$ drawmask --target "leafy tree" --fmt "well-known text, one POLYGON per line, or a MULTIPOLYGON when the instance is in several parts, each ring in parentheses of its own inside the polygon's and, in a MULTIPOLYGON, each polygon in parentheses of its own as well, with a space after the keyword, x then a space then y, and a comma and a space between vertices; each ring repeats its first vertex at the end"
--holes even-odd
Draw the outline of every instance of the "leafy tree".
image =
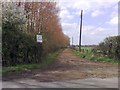
POLYGON ((53 2, 27 2, 22 5, 26 8, 23 9, 26 11, 27 15, 27 32, 33 33, 36 34, 39 32, 41 32, 43 35, 43 50, 45 54, 56 50, 60 48, 68 45, 69 41, 69 37, 66 37, 62 31, 61 24, 59 23, 59 19, 58 15, 59 11, 59 7, 58 9, 56 6, 57 3, 53 2))
POLYGON ((98 49, 102 51, 101 52, 105 55, 107 55, 111 58, 114 58, 118 60, 119 58, 120 60, 120 36, 113 36, 111 37, 107 37, 104 41, 99 44, 98 49))
POLYGON ((41 58, 42 52, 45 56, 48 53, 55 51, 59 49, 68 45, 69 45, 69 37, 65 35, 62 31, 62 28, 60 23, 59 22, 58 11, 59 13, 59 8, 56 7, 56 3, 54 2, 11 2, 7 3, 2 3, 2 25, 2 29, 3 33, 2 38, 3 43, 2 48, 3 62, 3 66, 14 65, 22 63, 34 63, 41 62, 41 58), (36 41, 36 34, 38 34, 38 32, 41 32, 43 36, 43 42, 42 44, 38 44, 36 41))
POLYGON ((27 19, 26 18, 24 11, 21 7, 19 7, 14 3, 3 3, 2 8, 3 6, 2 10, 3 8, 2 17, 3 15, 2 19, 3 23, 2 24, 2 49, 3 61, 2 59, 3 66, 15 65, 21 63, 31 63, 40 61, 41 52, 42 51, 38 48, 41 46, 38 46, 37 42, 35 40, 35 36, 31 35, 33 34, 29 34, 25 32, 24 31, 25 27, 25 23, 27 19), (39 49, 40 50, 40 51, 36 51, 39 49))

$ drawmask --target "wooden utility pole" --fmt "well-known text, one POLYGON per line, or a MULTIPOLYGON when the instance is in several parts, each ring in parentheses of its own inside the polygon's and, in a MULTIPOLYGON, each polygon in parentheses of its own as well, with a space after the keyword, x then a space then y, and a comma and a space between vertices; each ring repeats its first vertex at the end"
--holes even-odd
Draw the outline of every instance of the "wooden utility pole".
POLYGON ((80 30, 79 43, 79 51, 81 51, 81 40, 82 28, 82 18, 83 10, 81 10, 81 17, 80 26, 80 30))
POLYGON ((72 47, 73 45, 73 36, 72 38, 72 47))

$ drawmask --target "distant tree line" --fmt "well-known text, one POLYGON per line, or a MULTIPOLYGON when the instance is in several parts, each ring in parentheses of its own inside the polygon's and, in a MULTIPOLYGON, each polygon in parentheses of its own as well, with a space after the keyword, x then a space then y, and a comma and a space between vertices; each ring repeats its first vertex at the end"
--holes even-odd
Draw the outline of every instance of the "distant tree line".
POLYGON ((61 24, 60 24, 58 15, 59 13, 59 8, 55 5, 58 5, 54 2, 10 2, 12 3, 3 2, 2 5, 2 62, 3 66, 12 66, 17 64, 30 63, 36 63, 41 62, 41 56, 42 54, 45 55, 51 52, 53 52, 68 45, 69 45, 69 37, 65 35, 62 31, 62 29, 61 24), (36 34, 40 33, 39 32, 42 34, 43 38, 43 42, 42 44, 38 44, 36 41, 36 34))

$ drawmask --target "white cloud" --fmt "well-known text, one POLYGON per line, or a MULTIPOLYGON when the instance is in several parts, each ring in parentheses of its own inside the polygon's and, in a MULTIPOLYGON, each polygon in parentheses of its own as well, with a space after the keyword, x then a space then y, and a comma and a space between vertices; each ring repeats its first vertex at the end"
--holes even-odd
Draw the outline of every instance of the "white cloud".
POLYGON ((67 34, 69 35, 69 33, 72 37, 74 34, 77 30, 79 26, 78 27, 77 23, 62 23, 63 31, 67 34))
POLYGON ((96 17, 104 14, 104 12, 99 10, 95 10, 95 11, 91 13, 92 18, 93 17, 96 17))
POLYGON ((106 22, 108 24, 114 26, 118 25, 118 5, 115 5, 113 8, 113 10, 110 16, 110 20, 106 22))
POLYGON ((70 15, 68 11, 65 9, 60 12, 60 17, 64 18, 66 16, 70 15))
POLYGON ((96 37, 99 33, 103 33, 107 30, 105 28, 99 27, 97 28, 93 28, 93 31, 90 32, 91 35, 95 35, 96 37))
POLYGON ((116 10, 112 12, 110 16, 111 18, 119 16, 118 15, 118 11, 116 10))
POLYGON ((118 25, 118 17, 117 16, 112 18, 111 19, 109 22, 106 22, 111 25, 118 25))
MULTIPOLYGON (((116 12, 118 3, 119 0, 59 0, 59 3, 58 3, 60 7, 63 11, 68 9, 69 8, 76 9, 76 13, 74 14, 80 15, 81 11, 82 10, 83 10, 83 14, 85 14, 89 12, 93 12, 92 13, 93 18, 94 16, 98 16, 104 14, 104 8, 108 8, 111 7, 115 8, 115 12, 116 12)), ((72 16, 71 14, 70 18, 72 16)))
POLYGON ((119 0, 59 0, 59 5, 63 7, 64 6, 68 8, 71 8, 79 10, 83 9, 84 10, 87 12, 97 9, 99 9, 112 6, 112 5, 117 4, 119 0))
POLYGON ((61 9, 60 13, 59 14, 60 19, 61 17, 61 22, 64 22, 72 20, 74 17, 75 16, 71 14, 67 8, 63 7, 65 9, 61 9))
POLYGON ((62 23, 63 32, 71 38, 73 37, 73 42, 74 44, 78 44, 79 30, 79 25, 76 23, 62 23))
MULTIPOLYGON (((105 38, 107 37, 105 36, 117 35, 117 33, 118 33, 116 28, 111 28, 99 27, 91 25, 83 25, 82 32, 82 45, 91 44, 97 44, 103 40, 105 38)), ((78 45, 79 41, 79 28, 80 26, 76 23, 71 24, 73 23, 62 23, 63 31, 63 32, 71 38, 73 37, 73 43, 78 45)))
POLYGON ((106 37, 107 36, 113 36, 118 34, 118 32, 116 28, 110 28, 102 27, 98 27, 98 28, 94 26, 87 26, 87 24, 83 30, 82 39, 82 44, 84 45, 88 44, 86 45, 91 44, 97 44, 104 40, 106 37), (87 30, 84 29, 87 27, 91 27, 91 29, 87 30))
POLYGON ((105 28, 100 27, 96 29, 99 29, 97 30, 101 32, 105 31, 105 28))

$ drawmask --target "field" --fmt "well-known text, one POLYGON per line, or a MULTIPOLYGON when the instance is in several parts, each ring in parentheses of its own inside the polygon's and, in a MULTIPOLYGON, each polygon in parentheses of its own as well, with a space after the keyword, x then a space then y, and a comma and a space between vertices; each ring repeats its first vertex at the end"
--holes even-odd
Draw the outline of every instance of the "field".
MULTIPOLYGON (((81 52, 91 52, 94 47, 90 46, 82 46, 81 48, 81 52)), ((79 47, 77 46, 76 45, 75 50, 79 50, 79 47)))
POLYGON ((93 54, 92 49, 94 49, 94 47, 87 47, 89 46, 85 47, 87 46, 82 46, 81 48, 81 52, 79 52, 79 47, 75 47, 75 49, 73 51, 74 53, 82 58, 90 59, 90 60, 94 61, 105 62, 118 63, 118 61, 112 58, 110 58, 99 53, 94 53, 93 54))

